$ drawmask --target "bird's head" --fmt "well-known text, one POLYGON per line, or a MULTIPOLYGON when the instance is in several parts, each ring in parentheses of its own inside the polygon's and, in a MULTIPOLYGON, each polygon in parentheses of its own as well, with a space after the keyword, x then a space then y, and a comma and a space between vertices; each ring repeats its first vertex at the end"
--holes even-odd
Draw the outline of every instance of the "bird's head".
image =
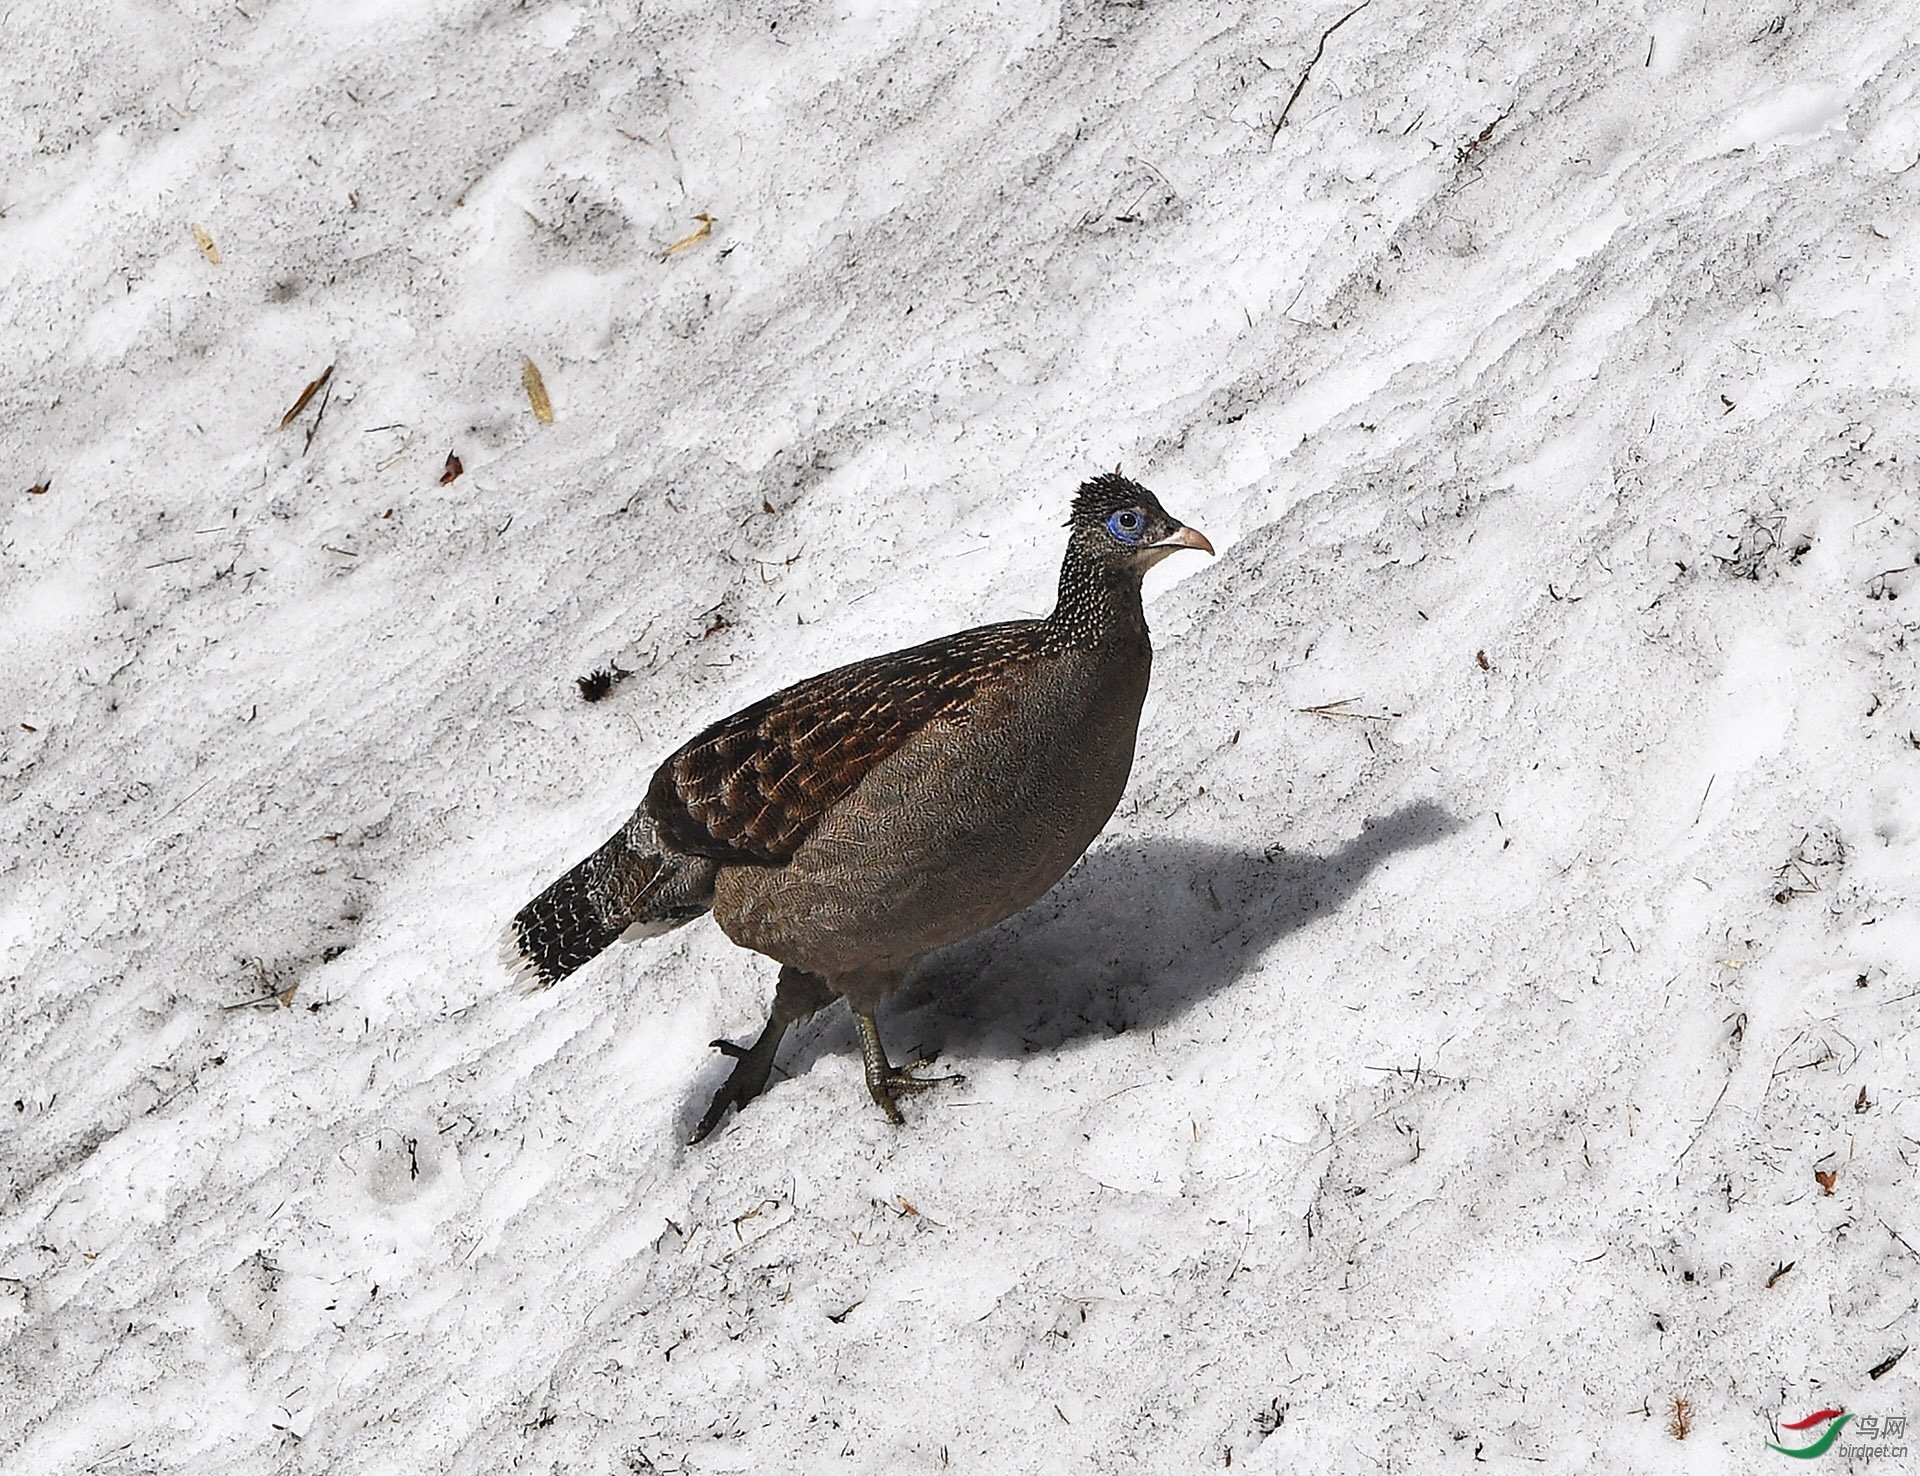
POLYGON ((1167 513, 1151 490, 1117 473, 1106 473, 1084 482, 1076 495, 1068 526, 1072 529, 1072 543, 1098 563, 1127 570, 1137 578, 1167 555, 1188 548, 1214 553, 1213 546, 1203 533, 1184 525, 1167 513))

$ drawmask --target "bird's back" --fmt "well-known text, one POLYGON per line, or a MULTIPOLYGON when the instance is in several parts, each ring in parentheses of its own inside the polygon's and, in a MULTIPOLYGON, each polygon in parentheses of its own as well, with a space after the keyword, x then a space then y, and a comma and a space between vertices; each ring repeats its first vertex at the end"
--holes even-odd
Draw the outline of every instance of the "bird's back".
POLYGON ((1057 648, 1057 639, 1047 621, 1029 620, 986 625, 846 665, 793 684, 711 725, 662 762, 651 782, 645 806, 666 846, 723 862, 779 864, 791 859, 821 819, 885 759, 927 727, 962 710, 984 684, 1013 679, 1057 648))

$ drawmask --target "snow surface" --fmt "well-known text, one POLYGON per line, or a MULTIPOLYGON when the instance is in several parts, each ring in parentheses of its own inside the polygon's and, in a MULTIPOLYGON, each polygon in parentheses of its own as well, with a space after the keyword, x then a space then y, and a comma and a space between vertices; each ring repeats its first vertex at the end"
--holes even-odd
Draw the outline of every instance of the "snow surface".
POLYGON ((1913 1344, 1920 1291, 1920 695, 1916 694, 1920 40, 1898 6, 1374 0, 1316 47, 1347 4, 568 4, 75 0, 1 14, 0 819, 0 1468, 8 1472, 1553 1471, 1748 1472, 1782 1465, 1763 1443, 1818 1407, 1920 1418, 1913 1344), (1120 463, 1222 548, 1149 589, 1159 660, 1130 798, 1085 863, 1029 913, 932 961, 883 1016, 897 1049, 935 1048, 967 1083, 911 1102, 896 1131, 866 1101, 844 1011, 796 1031, 773 1090, 699 1150, 679 1146, 725 1069, 706 1042, 757 1028, 775 970, 702 924, 613 954, 532 1001, 506 988, 490 952, 504 918, 625 818, 655 762, 702 722, 824 665, 1049 605, 1072 486, 1120 463), (635 674, 589 706, 572 678, 614 662, 635 674), (542 425, 522 388, 523 359, 541 369, 558 417, 542 425), (332 363, 330 383, 283 429, 299 389, 332 363))

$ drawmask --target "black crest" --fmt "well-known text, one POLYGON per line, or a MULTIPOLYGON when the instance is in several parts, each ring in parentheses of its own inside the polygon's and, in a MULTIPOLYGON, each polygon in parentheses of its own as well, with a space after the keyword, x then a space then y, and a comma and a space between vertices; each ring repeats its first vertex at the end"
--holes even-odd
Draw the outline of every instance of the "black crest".
POLYGON ((1153 493, 1143 486, 1117 473, 1106 473, 1088 480, 1081 485, 1073 501, 1070 526, 1102 523, 1111 513, 1130 508, 1140 508, 1165 515, 1153 493))

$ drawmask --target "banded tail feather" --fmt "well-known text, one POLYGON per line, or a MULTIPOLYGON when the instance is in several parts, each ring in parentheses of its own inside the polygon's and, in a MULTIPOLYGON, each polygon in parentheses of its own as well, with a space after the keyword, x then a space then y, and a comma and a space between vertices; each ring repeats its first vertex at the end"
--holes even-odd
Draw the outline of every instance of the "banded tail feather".
POLYGON ((616 834, 527 903, 507 926, 501 941, 500 959, 524 993, 535 993, 561 981, 618 940, 654 936, 690 921, 710 909, 716 863, 708 859, 661 851, 652 821, 643 809, 616 834))

